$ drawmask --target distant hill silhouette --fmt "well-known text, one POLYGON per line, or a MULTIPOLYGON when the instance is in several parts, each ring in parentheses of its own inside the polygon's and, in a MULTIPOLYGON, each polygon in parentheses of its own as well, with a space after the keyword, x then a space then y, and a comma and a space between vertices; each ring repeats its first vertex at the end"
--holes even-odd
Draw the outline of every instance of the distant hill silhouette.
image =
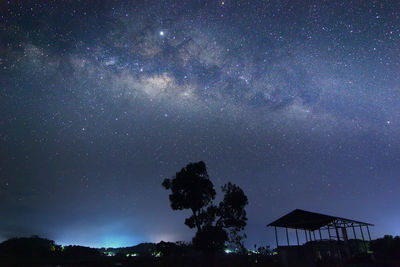
POLYGON ((63 247, 63 248, 59 254, 61 254, 63 258, 85 259, 90 259, 95 258, 101 256, 101 254, 99 250, 95 248, 91 248, 82 246, 78 246, 74 245, 72 246, 67 246, 63 247))
POLYGON ((130 254, 137 254, 141 256, 151 256, 155 251, 156 253, 156 244, 154 243, 140 243, 140 244, 133 246, 128 247, 110 248, 103 248, 99 249, 100 252, 104 254, 104 252, 113 252, 115 255, 120 254, 125 254, 123 255, 130 254))

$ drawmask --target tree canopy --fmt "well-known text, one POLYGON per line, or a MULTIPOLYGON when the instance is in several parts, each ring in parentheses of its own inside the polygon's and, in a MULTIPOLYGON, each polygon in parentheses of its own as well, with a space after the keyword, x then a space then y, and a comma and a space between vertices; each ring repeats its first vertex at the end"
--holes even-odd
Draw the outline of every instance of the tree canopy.
POLYGON ((170 205, 173 210, 183 210, 187 209, 192 211, 192 215, 185 220, 185 224, 189 227, 198 229, 193 240, 194 245, 205 250, 216 250, 221 249, 229 237, 231 241, 241 240, 238 233, 243 230, 247 222, 245 207, 248 203, 248 200, 242 189, 238 186, 229 182, 221 187, 224 194, 223 200, 216 206, 213 202, 215 198, 216 192, 207 172, 206 165, 203 161, 195 163, 190 163, 179 171, 175 176, 170 179, 165 179, 162 184, 165 189, 170 190, 171 194, 169 195, 170 205))

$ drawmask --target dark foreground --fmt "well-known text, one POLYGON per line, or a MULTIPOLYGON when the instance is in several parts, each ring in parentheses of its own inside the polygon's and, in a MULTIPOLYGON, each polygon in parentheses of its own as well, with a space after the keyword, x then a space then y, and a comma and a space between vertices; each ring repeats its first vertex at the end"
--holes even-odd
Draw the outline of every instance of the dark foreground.
MULTIPOLYGON (((14 259, 0 259, 0 266, 11 267, 27 267, 32 266, 55 267, 72 267, 97 266, 101 267, 122 266, 176 266, 199 267, 205 267, 252 266, 262 266, 281 267, 276 256, 252 255, 220 255, 212 258, 202 257, 173 257, 169 258, 163 257, 134 257, 130 258, 114 257, 103 257, 81 260, 66 259, 42 260, 38 259, 34 260, 14 259)), ((341 266, 352 267, 400 267, 400 261, 380 261, 363 258, 365 259, 352 259, 348 264, 322 263, 317 263, 312 266, 319 267, 337 267, 341 266)), ((313 267, 309 265, 298 264, 299 267, 313 267)))
POLYGON ((110 248, 92 248, 80 246, 65 246, 57 245, 54 241, 35 236, 28 238, 13 238, 0 243, 0 267, 27 267, 32 266, 55 267, 70 267, 97 266, 101 267, 122 266, 171 266, 196 267, 267 266, 273 267, 288 266, 280 263, 291 262, 289 266, 308 267, 337 267, 341 266, 354 267, 400 267, 400 237, 386 236, 368 243, 368 253, 362 252, 355 254, 344 264, 338 264, 338 259, 334 257, 319 257, 319 262, 315 262, 316 257, 308 257, 302 252, 298 253, 295 260, 287 261, 288 255, 284 249, 273 251, 266 247, 261 247, 256 250, 245 250, 240 254, 232 253, 232 250, 202 252, 196 249, 190 244, 180 242, 174 243, 167 242, 153 243, 142 243, 132 247, 110 248), (309 261, 302 264, 298 261, 309 261))
POLYGON ((192 267, 235 266, 280 266, 275 258, 270 256, 254 256, 232 255, 219 255, 209 258, 201 256, 191 257, 146 257, 142 256, 136 257, 103 257, 81 260, 66 259, 42 260, 6 259, 0 260, 0 266, 20 267, 25 266, 68 267, 99 266, 107 267, 112 266, 185 266, 192 267))

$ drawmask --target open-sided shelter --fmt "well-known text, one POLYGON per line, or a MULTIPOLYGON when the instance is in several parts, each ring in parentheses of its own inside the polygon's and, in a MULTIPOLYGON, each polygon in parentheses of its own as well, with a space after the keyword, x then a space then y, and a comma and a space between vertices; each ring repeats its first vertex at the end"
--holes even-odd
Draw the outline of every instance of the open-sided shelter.
MULTIPOLYGON (((369 228, 372 224, 355 220, 334 216, 328 215, 297 209, 266 225, 270 227, 274 227, 275 231, 276 245, 279 252, 286 255, 293 254, 299 254, 299 249, 293 248, 293 246, 300 247, 299 235, 304 233, 306 244, 312 244, 307 247, 312 249, 313 253, 318 255, 315 257, 321 258, 324 250, 330 258, 333 254, 342 261, 344 258, 348 258, 360 251, 367 253, 366 234, 371 241, 370 229, 369 228), (277 228, 284 228, 286 233, 286 239, 287 245, 280 245, 279 241, 277 228), (353 245, 351 250, 349 243, 348 230, 352 231, 353 238, 352 242, 358 246, 364 246, 361 250, 353 245), (294 229, 297 243, 290 244, 289 232, 288 229, 294 229), (356 232, 360 233, 362 242, 353 242, 358 240, 356 232)), ((302 254, 306 253, 303 248, 302 254)))

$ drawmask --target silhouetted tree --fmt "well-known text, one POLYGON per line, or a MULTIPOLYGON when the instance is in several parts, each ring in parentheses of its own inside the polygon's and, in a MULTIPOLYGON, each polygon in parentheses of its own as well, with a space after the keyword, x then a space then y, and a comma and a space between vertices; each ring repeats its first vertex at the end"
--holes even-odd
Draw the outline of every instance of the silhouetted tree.
POLYGON ((247 197, 241 188, 229 182, 229 183, 221 187, 224 194, 224 199, 219 205, 217 210, 217 214, 219 218, 216 223, 216 225, 223 228, 228 229, 229 233, 229 239, 232 245, 236 246, 242 252, 246 251, 245 250, 243 242, 246 237, 245 233, 242 235, 238 234, 243 230, 247 223, 247 219, 246 214, 245 207, 248 203, 247 197))
POLYGON ((387 260, 396 259, 396 260, 400 259, 400 237, 398 236, 385 235, 383 238, 379 238, 370 242, 370 247, 373 252, 378 259, 383 259, 387 260))
POLYGON ((191 163, 177 173, 173 179, 165 179, 162 184, 167 190, 170 189, 172 193, 169 196, 171 207, 174 210, 190 209, 193 214, 190 218, 186 219, 185 224, 192 228, 197 227, 198 232, 201 232, 201 227, 208 219, 203 209, 213 201, 216 193, 213 185, 208 176, 205 163, 201 161, 197 163, 191 163))
POLYGON ((53 256, 58 248, 53 240, 50 240, 36 236, 31 237, 13 238, 5 241, 0 244, 0 257, 19 258, 24 258, 28 259, 33 258, 47 258, 53 256))
POLYGON ((228 238, 232 240, 242 240, 239 235, 246 225, 247 220, 245 207, 248 203, 248 199, 241 188, 231 183, 222 186, 222 192, 225 194, 223 200, 217 205, 212 204, 216 194, 213 184, 209 178, 205 163, 201 161, 196 163, 190 163, 186 167, 181 169, 172 179, 165 179, 162 184, 164 188, 171 191, 169 197, 172 210, 181 210, 188 209, 192 211, 192 215, 188 218, 186 218, 185 223, 188 227, 197 229, 196 235, 193 239, 193 245, 204 250, 215 250, 222 249, 228 238))
POLYGON ((192 241, 194 247, 208 252, 211 252, 220 250, 224 248, 224 243, 228 240, 228 236, 226 232, 222 227, 218 226, 207 225, 200 229, 202 230, 197 232, 192 241))
POLYGON ((156 244, 156 250, 157 252, 161 252, 161 255, 165 257, 181 257, 188 253, 190 246, 186 244, 183 242, 176 242, 176 243, 160 241, 160 242, 156 244))

